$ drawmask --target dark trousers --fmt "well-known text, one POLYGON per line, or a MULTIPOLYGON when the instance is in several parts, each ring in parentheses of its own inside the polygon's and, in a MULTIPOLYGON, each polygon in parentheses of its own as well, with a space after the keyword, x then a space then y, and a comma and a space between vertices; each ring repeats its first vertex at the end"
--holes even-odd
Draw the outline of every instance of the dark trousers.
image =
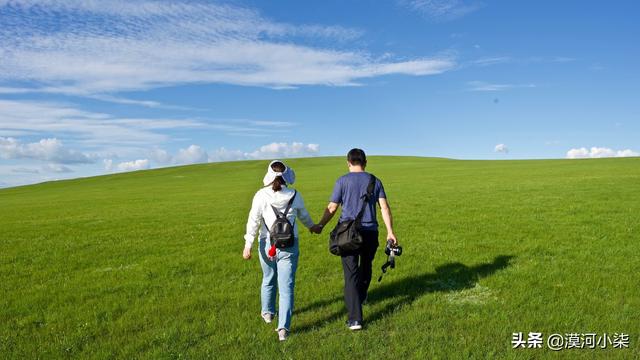
POLYGON ((372 264, 378 245, 378 231, 362 231, 363 240, 363 245, 359 250, 341 255, 344 275, 344 297, 350 321, 363 321, 362 310, 362 302, 365 300, 372 276, 372 264))

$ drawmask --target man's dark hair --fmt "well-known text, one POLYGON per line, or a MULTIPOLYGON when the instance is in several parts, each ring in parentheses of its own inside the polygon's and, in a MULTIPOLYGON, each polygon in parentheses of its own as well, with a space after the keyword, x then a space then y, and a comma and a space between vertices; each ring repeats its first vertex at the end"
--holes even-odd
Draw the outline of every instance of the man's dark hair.
MULTIPOLYGON (((275 192, 279 191, 282 189, 282 185, 283 185, 287 184, 282 176, 277 176, 272 183, 272 190, 275 192)), ((280 162, 274 162, 271 166, 272 170, 278 172, 284 172, 286 168, 284 164, 280 162)))
POLYGON ((357 165, 366 166, 367 161, 366 158, 365 152, 361 149, 357 148, 354 148, 349 151, 347 155, 347 159, 349 163, 353 165, 357 165))

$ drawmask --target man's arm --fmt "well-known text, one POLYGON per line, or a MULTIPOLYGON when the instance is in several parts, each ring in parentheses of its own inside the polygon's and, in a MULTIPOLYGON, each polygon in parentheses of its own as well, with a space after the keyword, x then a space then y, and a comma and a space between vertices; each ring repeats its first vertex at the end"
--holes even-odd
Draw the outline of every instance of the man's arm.
POLYGON ((380 206, 382 217, 386 227, 387 233, 387 239, 391 239, 395 245, 399 245, 397 239, 393 231, 393 220, 391 210, 386 198, 378 198, 378 202, 380 206))
POLYGON ((339 204, 334 202, 329 202, 325 210, 322 218, 317 225, 315 225, 312 229, 313 232, 320 233, 325 225, 331 220, 337 211, 339 204))

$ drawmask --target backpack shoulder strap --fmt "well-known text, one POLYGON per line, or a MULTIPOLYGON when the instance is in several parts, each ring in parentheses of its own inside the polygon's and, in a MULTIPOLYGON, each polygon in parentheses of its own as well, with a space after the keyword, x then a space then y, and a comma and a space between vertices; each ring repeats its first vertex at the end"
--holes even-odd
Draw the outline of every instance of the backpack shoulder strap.
POLYGON ((298 191, 294 190, 294 194, 293 195, 289 201, 287 206, 284 212, 284 213, 285 218, 291 208, 292 205, 297 194, 297 192, 298 191))
POLYGON ((294 190, 294 194, 289 201, 286 208, 284 212, 282 213, 272 205, 271 206, 276 216, 276 218, 281 218, 284 217, 285 219, 292 205, 297 194, 297 191, 294 190))

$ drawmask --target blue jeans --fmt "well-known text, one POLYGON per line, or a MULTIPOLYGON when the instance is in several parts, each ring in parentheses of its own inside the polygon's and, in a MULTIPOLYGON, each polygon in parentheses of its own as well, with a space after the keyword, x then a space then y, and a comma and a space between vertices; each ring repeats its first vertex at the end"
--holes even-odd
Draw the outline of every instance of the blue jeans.
POLYGON ((268 251, 271 245, 269 239, 260 239, 259 244, 259 256, 263 274, 263 278, 261 288, 261 301, 262 313, 268 313, 275 314, 276 285, 279 293, 278 329, 285 329, 289 332, 294 303, 294 295, 295 275, 298 263, 299 251, 298 239, 296 238, 292 247, 284 249, 277 249, 275 262, 268 259, 268 251))

